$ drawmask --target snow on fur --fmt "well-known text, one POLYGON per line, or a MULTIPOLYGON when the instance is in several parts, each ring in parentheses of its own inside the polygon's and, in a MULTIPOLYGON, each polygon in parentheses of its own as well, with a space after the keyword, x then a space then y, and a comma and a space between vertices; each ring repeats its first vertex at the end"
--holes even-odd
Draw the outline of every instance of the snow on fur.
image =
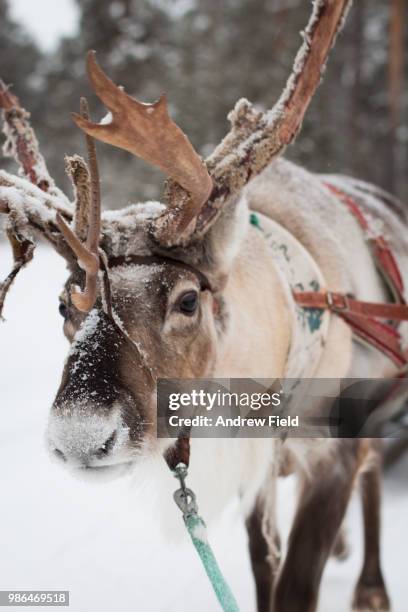
POLYGON ((146 243, 146 231, 151 221, 162 213, 165 208, 164 204, 154 201, 148 201, 144 203, 132 204, 123 209, 102 212, 102 220, 103 234, 107 243, 107 248, 112 256, 128 255, 132 254, 147 255, 150 251, 146 243))
MULTIPOLYGON (((69 354, 71 356, 77 353, 80 345, 94 335, 99 321, 100 321, 100 316, 97 309, 91 310, 79 329, 76 334, 73 342, 70 349, 69 354)), ((93 348, 97 349, 97 345, 93 348)))

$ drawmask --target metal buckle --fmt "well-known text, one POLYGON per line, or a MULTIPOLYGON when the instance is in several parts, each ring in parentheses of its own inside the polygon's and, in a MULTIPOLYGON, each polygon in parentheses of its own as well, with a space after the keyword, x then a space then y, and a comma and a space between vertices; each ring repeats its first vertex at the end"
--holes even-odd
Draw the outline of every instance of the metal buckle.
POLYGON ((343 294, 336 294, 336 298, 340 298, 343 302, 339 305, 335 304, 334 299, 334 293, 330 291, 326 291, 326 300, 329 307, 333 312, 343 312, 349 310, 349 306, 348 297, 343 294))

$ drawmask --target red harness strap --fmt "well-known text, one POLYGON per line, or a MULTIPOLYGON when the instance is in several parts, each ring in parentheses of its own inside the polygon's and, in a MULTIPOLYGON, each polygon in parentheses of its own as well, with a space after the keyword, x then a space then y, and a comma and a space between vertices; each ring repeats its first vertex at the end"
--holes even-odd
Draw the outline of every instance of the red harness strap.
MULTIPOLYGON (((385 354, 399 367, 405 367, 408 363, 408 353, 401 348, 401 336, 394 326, 377 319, 382 319, 386 321, 408 321, 408 308, 403 293, 404 289, 402 279, 397 262, 387 242, 382 236, 372 237, 368 235, 368 239, 376 265, 387 283, 397 303, 392 304, 367 302, 357 300, 350 296, 344 294, 332 292, 294 292, 294 298, 299 305, 306 308, 328 309, 340 316, 349 324, 355 334, 361 339, 370 344, 385 354)), ((326 186, 344 202, 355 217, 364 231, 368 233, 370 228, 366 218, 356 203, 350 196, 334 186, 326 183, 326 186)))
POLYGON ((399 267, 390 247, 383 236, 370 236, 370 226, 365 216, 355 201, 346 193, 341 190, 337 187, 328 183, 323 184, 342 201, 346 205, 357 220, 361 227, 367 235, 367 239, 371 247, 372 253, 377 267, 384 278, 396 301, 401 303, 405 303, 403 282, 399 267))
POLYGON ((355 334, 384 353, 398 366, 403 366, 408 363, 408 355, 402 351, 400 334, 393 326, 377 320, 377 318, 389 320, 408 320, 408 306, 399 304, 386 304, 358 301, 344 294, 329 292, 294 292, 294 298, 299 305, 306 308, 328 309, 340 316, 349 324, 355 334))

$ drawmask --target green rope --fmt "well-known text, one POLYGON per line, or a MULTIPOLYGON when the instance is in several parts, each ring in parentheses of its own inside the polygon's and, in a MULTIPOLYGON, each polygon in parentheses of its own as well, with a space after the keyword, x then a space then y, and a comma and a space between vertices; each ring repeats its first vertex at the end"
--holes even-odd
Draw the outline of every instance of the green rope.
POLYGON ((239 612, 239 608, 230 588, 222 574, 213 552, 206 538, 207 533, 205 524, 201 517, 197 515, 192 514, 185 517, 185 524, 205 570, 220 604, 222 608, 225 612, 239 612))
POLYGON ((182 511, 185 524, 195 548, 198 554, 218 600, 224 612, 239 612, 239 607, 221 571, 208 541, 206 526, 203 520, 197 513, 197 507, 194 494, 191 490, 185 487, 185 478, 187 474, 187 467, 183 464, 179 464, 174 471, 175 476, 179 479, 181 486, 174 494, 174 498, 177 504, 182 511))

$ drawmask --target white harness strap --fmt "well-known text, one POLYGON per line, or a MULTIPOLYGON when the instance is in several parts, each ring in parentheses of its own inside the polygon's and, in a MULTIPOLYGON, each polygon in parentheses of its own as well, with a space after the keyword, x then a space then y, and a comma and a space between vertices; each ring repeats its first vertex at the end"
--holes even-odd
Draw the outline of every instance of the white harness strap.
POLYGON ((314 308, 306 308, 298 306, 292 295, 292 291, 323 291, 327 288, 325 280, 321 271, 317 264, 308 252, 298 240, 284 228, 269 218, 259 213, 252 213, 250 222, 261 230, 270 249, 280 277, 292 317, 292 323, 291 344, 285 370, 285 378, 308 378, 313 376, 320 360, 326 341, 330 317, 330 311, 314 308))

